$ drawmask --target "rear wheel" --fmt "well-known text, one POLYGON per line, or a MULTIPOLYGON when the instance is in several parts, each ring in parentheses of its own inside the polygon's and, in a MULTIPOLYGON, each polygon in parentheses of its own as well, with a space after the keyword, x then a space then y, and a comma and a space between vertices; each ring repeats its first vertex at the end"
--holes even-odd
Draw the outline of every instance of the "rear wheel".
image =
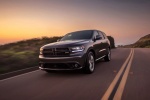
POLYGON ((108 47, 108 51, 106 52, 108 52, 106 56, 104 58, 105 61, 110 61, 111 59, 111 52, 109 48, 108 47))
POLYGON ((87 56, 86 64, 84 65, 86 65, 84 71, 85 69, 85 72, 89 74, 93 73, 93 72, 95 68, 95 64, 94 55, 92 52, 89 52, 87 56))

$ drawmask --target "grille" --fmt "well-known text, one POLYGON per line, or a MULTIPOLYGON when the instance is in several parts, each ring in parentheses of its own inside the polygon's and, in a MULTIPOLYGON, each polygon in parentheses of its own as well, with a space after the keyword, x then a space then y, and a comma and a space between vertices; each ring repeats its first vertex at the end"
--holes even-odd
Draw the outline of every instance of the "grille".
POLYGON ((65 56, 66 57, 70 55, 70 53, 69 48, 51 48, 49 49, 44 49, 43 52, 43 56, 46 57, 64 57, 65 56))

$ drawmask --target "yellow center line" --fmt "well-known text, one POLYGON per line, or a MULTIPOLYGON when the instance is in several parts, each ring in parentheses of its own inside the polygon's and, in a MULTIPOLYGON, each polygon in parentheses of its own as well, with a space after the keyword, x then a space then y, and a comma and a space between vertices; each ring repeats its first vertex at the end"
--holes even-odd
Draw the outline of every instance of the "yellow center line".
POLYGON ((112 82, 107 90, 101 100, 108 100, 108 99, 111 94, 113 90, 121 75, 127 64, 128 63, 133 52, 133 50, 132 48, 128 57, 124 63, 119 71, 112 82))
POLYGON ((115 95, 113 100, 121 100, 121 99, 124 89, 127 79, 131 66, 134 54, 134 50, 133 49, 133 53, 131 58, 127 66, 127 69, 126 69, 121 81, 115 95))

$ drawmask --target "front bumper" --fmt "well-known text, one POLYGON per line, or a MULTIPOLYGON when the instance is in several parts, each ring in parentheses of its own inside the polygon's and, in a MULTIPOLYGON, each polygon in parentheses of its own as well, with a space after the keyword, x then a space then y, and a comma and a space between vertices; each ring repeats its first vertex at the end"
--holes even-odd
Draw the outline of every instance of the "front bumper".
POLYGON ((83 56, 79 56, 65 57, 43 57, 41 54, 39 57, 40 62, 39 63, 39 68, 42 70, 71 70, 82 69, 84 66, 85 59, 85 55, 83 56))

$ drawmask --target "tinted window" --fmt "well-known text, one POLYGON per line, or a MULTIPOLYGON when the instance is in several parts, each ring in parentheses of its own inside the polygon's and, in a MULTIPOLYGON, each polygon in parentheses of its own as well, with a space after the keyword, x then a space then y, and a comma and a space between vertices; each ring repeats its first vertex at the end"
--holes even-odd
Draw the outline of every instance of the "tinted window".
POLYGON ((80 31, 69 33, 63 37, 60 41, 69 40, 74 40, 87 39, 91 39, 93 34, 93 31, 91 30, 88 30, 84 31, 80 31))
POLYGON ((103 40, 104 38, 103 34, 99 31, 99 34, 102 38, 103 40))
POLYGON ((100 34, 96 31, 94 31, 94 37, 95 37, 100 34))
POLYGON ((106 38, 107 38, 106 34, 103 32, 102 33, 105 39, 106 38))

